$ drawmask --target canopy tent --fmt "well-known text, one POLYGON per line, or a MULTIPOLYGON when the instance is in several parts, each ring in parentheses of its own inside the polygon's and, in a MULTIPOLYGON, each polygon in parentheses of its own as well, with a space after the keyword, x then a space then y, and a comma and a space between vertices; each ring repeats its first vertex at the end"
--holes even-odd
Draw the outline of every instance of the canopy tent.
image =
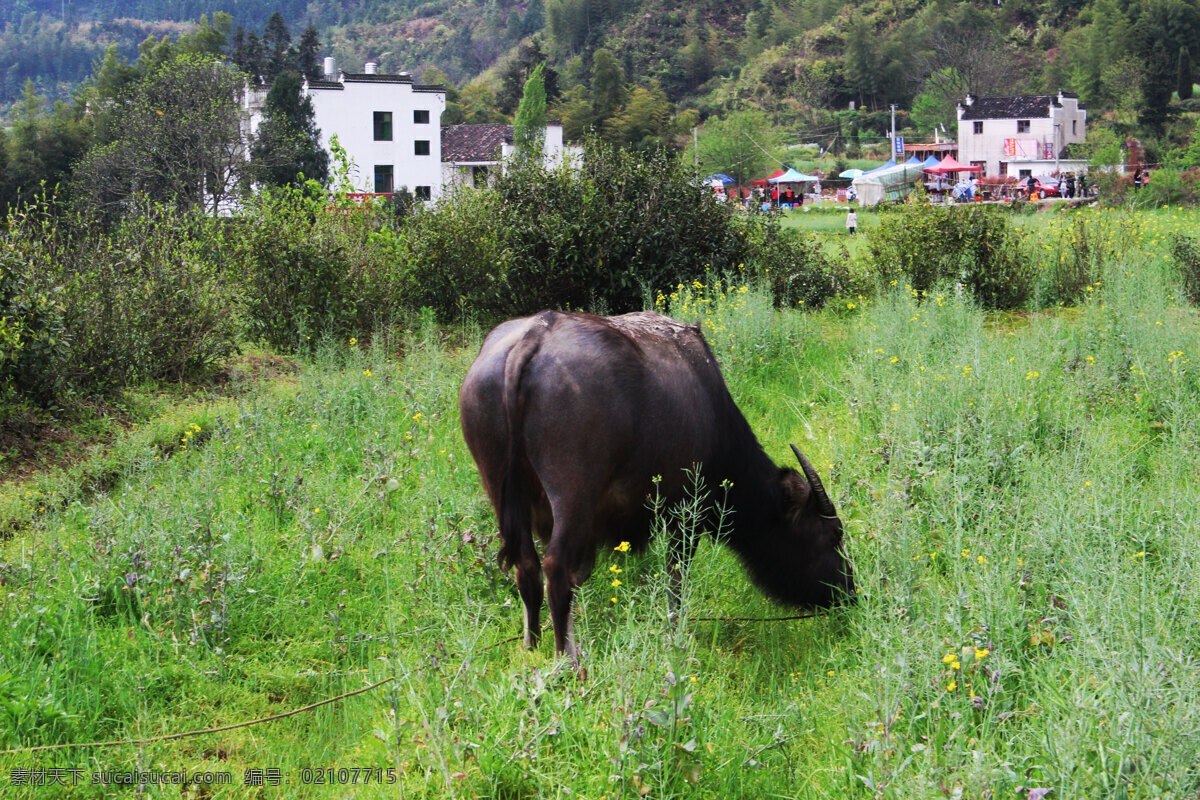
POLYGON ((780 169, 774 172, 766 179, 755 180, 751 182, 752 185, 761 186, 766 186, 769 180, 776 178, 784 174, 784 170, 780 169))
POLYGON ((794 183, 803 183, 816 181, 820 178, 815 175, 809 175, 801 173, 790 167, 786 173, 768 179, 768 182, 773 184, 794 183))
POLYGON ((948 154, 935 167, 928 167, 923 171, 933 174, 942 174, 967 171, 972 172, 981 171, 982 167, 962 164, 948 154))
POLYGON ((926 166, 925 162, 917 156, 913 155, 904 163, 905 166, 912 165, 919 165, 926 166))
POLYGON ((903 164, 884 169, 878 169, 869 172, 852 181, 860 206, 873 206, 885 200, 898 200, 907 195, 912 187, 919 183, 923 173, 923 166, 915 164, 903 164))
POLYGON ((843 178, 854 179, 859 177, 864 174, 863 170, 855 168, 844 170, 839 174, 839 178, 843 178))
POLYGON ((890 159, 883 164, 864 173, 864 175, 871 175, 897 166, 895 160, 890 159))
POLYGON ((936 156, 930 155, 932 156, 927 157, 923 163, 924 167, 928 168, 937 166, 940 160, 936 156))
POLYGON ((723 184, 736 183, 735 179, 725 174, 718 173, 709 176, 703 180, 707 184, 717 184, 715 183, 723 184))

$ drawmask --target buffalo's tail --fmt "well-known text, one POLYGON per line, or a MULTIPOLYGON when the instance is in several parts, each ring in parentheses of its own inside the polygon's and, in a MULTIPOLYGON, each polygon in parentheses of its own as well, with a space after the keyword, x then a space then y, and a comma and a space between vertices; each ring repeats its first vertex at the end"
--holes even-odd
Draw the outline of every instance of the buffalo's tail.
POLYGON ((498 556, 499 565, 505 569, 537 558, 533 538, 530 499, 522 478, 522 465, 525 460, 524 424, 525 402, 521 384, 526 367, 540 349, 543 338, 553 323, 554 317, 550 312, 543 312, 534 318, 527 332, 509 352, 505 362, 503 386, 503 403, 508 432, 499 519, 502 544, 498 556))

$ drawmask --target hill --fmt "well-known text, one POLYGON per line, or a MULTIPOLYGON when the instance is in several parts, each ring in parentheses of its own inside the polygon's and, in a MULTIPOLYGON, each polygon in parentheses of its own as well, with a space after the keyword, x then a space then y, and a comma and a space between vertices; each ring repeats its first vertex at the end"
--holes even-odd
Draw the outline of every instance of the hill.
POLYGON ((309 25, 319 34, 323 52, 351 70, 372 59, 385 71, 430 72, 454 85, 472 87, 462 100, 463 118, 490 119, 512 114, 522 79, 534 62, 545 61, 551 69, 550 99, 569 130, 648 125, 660 139, 668 134, 666 120, 613 120, 640 87, 659 115, 694 108, 701 118, 755 109, 803 139, 818 136, 850 138, 883 127, 879 112, 898 106, 901 126, 927 133, 953 120, 953 104, 965 94, 1073 91, 1097 114, 1108 111, 1122 131, 1160 137, 1192 91, 1193 70, 1189 44, 1200 40, 1200 0, 1011 0, 1000 5, 972 0, 703 0, 686 7, 660 0, 360 0, 346 3, 249 0, 194 0, 190 2, 90 0, 24 0, 0 12, 0 108, 12 107, 29 79, 46 99, 68 99, 109 47, 131 62, 146 37, 176 37, 205 19, 227 19, 226 42, 260 42, 272 13, 279 12, 294 40, 309 25))

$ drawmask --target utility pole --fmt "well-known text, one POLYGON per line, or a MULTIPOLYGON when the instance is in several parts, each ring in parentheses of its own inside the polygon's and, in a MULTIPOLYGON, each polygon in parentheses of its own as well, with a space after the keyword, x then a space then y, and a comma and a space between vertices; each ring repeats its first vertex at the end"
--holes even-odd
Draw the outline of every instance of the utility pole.
POLYGON ((1061 181, 1059 159, 1060 150, 1058 141, 1059 139, 1059 130, 1061 127, 1061 123, 1053 123, 1054 133, 1054 140, 1055 172, 1061 181))
POLYGON ((699 164, 698 149, 698 126, 693 126, 692 132, 693 134, 694 166, 698 169, 699 164))
POLYGON ((895 129, 895 111, 896 107, 894 103, 890 105, 891 113, 891 134, 890 136, 892 154, 894 157, 896 132, 895 129))

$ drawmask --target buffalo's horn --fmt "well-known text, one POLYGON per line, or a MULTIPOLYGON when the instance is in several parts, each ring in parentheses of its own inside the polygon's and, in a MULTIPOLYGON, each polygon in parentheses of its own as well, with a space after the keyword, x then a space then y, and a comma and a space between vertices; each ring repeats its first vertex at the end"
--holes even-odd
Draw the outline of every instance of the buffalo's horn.
POLYGON ((836 516, 836 511, 814 467, 795 445, 789 445, 798 459, 813 494, 817 498, 818 508, 821 514, 831 517, 836 516))

